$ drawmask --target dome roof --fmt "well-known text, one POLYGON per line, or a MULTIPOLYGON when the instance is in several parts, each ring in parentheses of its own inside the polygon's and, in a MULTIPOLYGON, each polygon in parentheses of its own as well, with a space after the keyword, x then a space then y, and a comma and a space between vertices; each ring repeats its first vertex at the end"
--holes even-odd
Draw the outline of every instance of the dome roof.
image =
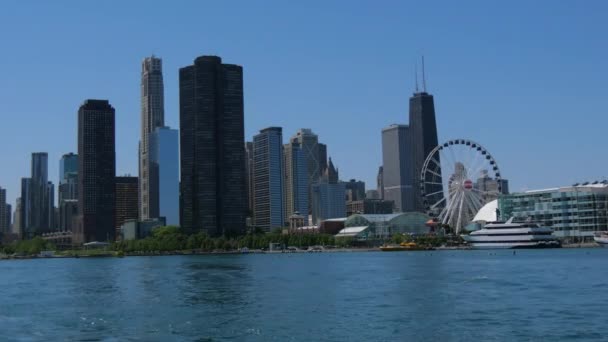
POLYGON ((492 200, 494 201, 489 202, 482 207, 474 217, 473 222, 494 222, 498 220, 497 216, 498 202, 497 200, 492 200))

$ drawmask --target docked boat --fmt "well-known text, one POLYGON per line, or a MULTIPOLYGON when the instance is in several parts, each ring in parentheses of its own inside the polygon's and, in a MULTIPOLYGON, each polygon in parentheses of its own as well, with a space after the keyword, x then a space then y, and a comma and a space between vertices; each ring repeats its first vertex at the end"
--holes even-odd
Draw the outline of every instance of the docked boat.
POLYGON ((382 251, 386 251, 390 252, 395 251, 407 251, 424 250, 428 250, 433 248, 424 247, 420 246, 413 242, 402 242, 401 244, 397 245, 385 245, 380 247, 381 252, 382 251))
POLYGON ((594 241, 598 244, 603 247, 608 247, 608 232, 599 232, 594 235, 594 241))
POLYGON ((474 231, 467 235, 462 235, 462 238, 470 244, 474 249, 501 249, 524 248, 550 248, 561 247, 561 243, 553 234, 553 229, 548 227, 542 227, 535 223, 526 222, 524 223, 514 223, 512 218, 505 222, 494 222, 486 224, 481 230, 474 231))

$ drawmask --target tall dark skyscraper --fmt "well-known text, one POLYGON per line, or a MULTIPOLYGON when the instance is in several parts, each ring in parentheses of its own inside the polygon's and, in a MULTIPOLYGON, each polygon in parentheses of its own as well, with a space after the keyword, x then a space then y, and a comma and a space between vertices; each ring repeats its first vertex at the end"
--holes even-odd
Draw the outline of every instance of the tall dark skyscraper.
POLYGON ((109 241, 115 241, 115 110, 107 100, 86 100, 78 112, 78 146, 79 166, 78 171, 79 223, 74 234, 74 242, 109 241))
POLYGON ((0 188, 0 233, 8 233, 10 230, 10 218, 11 214, 10 209, 7 205, 6 200, 6 190, 1 187, 0 188))
POLYGON ((243 232, 246 224, 247 204, 245 173, 244 124, 243 71, 241 65, 223 64, 221 58, 214 56, 197 57, 192 65, 180 69, 179 75, 180 89, 180 147, 181 169, 181 196, 180 221, 183 228, 189 231, 201 230, 212 236, 225 235, 234 235, 243 232))
POLYGON ((284 200, 285 189, 282 134, 282 127, 270 127, 260 131, 260 133, 254 136, 253 141, 254 152, 253 156, 254 160, 253 174, 254 186, 254 208, 255 226, 270 231, 275 228, 280 228, 284 226, 286 221, 285 217, 284 200))
MULTIPOLYGON (((415 185, 413 188, 415 201, 414 206, 414 211, 424 211, 425 207, 421 195, 419 185, 421 172, 425 159, 434 148, 438 145, 438 141, 434 102, 434 98, 424 89, 423 91, 414 93, 409 102, 409 123, 410 136, 412 143, 412 150, 414 166, 413 175, 415 178, 410 182, 415 185)), ((432 189, 431 192, 441 191, 442 185, 435 185, 436 189, 432 189)))

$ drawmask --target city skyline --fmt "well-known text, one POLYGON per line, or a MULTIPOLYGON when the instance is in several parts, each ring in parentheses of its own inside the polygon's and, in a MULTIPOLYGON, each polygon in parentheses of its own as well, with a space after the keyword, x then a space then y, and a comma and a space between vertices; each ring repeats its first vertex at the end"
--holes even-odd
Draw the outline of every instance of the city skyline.
MULTIPOLYGON (((137 174, 137 148, 139 120, 139 65, 142 58, 153 53, 163 58, 166 72, 166 119, 168 126, 178 127, 177 69, 191 60, 192 56, 213 53, 245 66, 246 116, 246 139, 267 125, 280 126, 288 133, 303 127, 311 127, 330 148, 334 161, 341 166, 344 179, 356 178, 372 184, 381 161, 379 129, 393 123, 406 122, 407 99, 414 90, 414 64, 422 53, 427 57, 428 90, 435 95, 440 142, 452 138, 470 138, 484 144, 497 157, 513 191, 564 185, 603 178, 608 162, 590 156, 601 155, 601 149, 591 140, 570 138, 571 128, 562 123, 576 112, 576 123, 587 127, 589 136, 599 136, 604 123, 601 91, 606 72, 604 47, 584 44, 578 38, 599 39, 598 27, 605 4, 597 3, 573 10, 565 4, 551 4, 549 13, 542 4, 532 4, 523 15, 508 7, 496 25, 489 24, 482 16, 491 9, 480 5, 472 14, 449 4, 432 14, 429 5, 418 4, 417 18, 408 16, 405 5, 395 5, 371 10, 367 35, 355 27, 360 16, 370 10, 364 5, 355 5, 340 16, 345 28, 327 37, 300 29, 298 18, 293 25, 301 47, 290 41, 266 45, 264 50, 245 43, 241 48, 221 41, 246 41, 257 35, 272 32, 281 22, 275 19, 247 33, 240 26, 199 43, 192 39, 203 27, 194 27, 187 33, 170 21, 165 28, 152 28, 156 34, 168 38, 186 34, 184 41, 159 44, 155 34, 148 34, 128 48, 109 39, 118 30, 124 30, 128 16, 142 8, 131 3, 117 9, 110 5, 100 5, 99 14, 116 10, 117 28, 99 31, 95 36, 104 40, 119 53, 109 58, 89 53, 89 47, 78 53, 69 45, 83 35, 90 33, 89 29, 73 30, 73 22, 53 29, 49 22, 55 16, 41 17, 42 12, 57 13, 53 6, 18 4, 2 14, 2 28, 8 31, 11 25, 20 28, 7 41, 7 53, 0 57, 5 93, 0 95, 10 128, 0 132, 0 152, 13 167, 0 173, 0 185, 7 189, 7 202, 14 205, 19 194, 20 179, 28 174, 30 152, 45 151, 49 154, 49 180, 58 184, 57 165, 62 154, 75 151, 75 107, 85 98, 108 98, 117 110, 117 174, 137 174), (21 49, 24 41, 37 43, 50 51, 48 58, 56 67, 40 69, 30 48, 21 49), (409 40, 407 47, 398 47, 372 40, 378 33, 409 40), (35 104, 24 100, 34 76, 48 92, 36 91, 40 95, 35 104), (41 22, 26 29, 15 20, 17 14, 31 11, 41 22), (450 11, 466 15, 468 26, 452 18, 431 30, 450 11), (85 83, 77 74, 89 69, 97 78, 95 84, 85 83), (31 67, 16 72, 5 68, 17 60, 31 67), (352 149, 346 135, 365 142, 359 151, 352 149), (373 56, 379 62, 361 71, 360 64, 373 56), (502 27, 512 21, 507 14, 512 14, 519 23, 506 32, 502 27), (373 25, 378 15, 389 23, 384 28, 373 25), (480 39, 488 42, 484 51, 471 46, 480 39), (328 54, 337 40, 343 49, 339 54, 328 54), (417 27, 427 33, 420 38, 410 34, 417 27), (562 166, 562 155, 570 155, 571 165, 562 166), (65 42, 44 38, 64 34, 65 42), (535 19, 542 13, 546 15, 543 25, 535 19), (572 55, 571 50, 589 51, 583 55, 572 55), (516 140, 504 132, 518 132, 516 140), (350 40, 355 37, 365 50, 350 40), (45 106, 42 112, 36 107, 39 103, 45 106), (294 63, 300 70, 291 70, 294 63)), ((331 5, 325 8, 327 14, 316 15, 321 30, 330 27, 330 17, 340 9, 331 5)), ((62 11, 74 16, 87 11, 89 5, 83 4, 62 11)), ((153 18, 162 18, 168 10, 162 6, 158 9, 144 9, 153 18)), ((238 13, 255 13, 255 9, 246 4, 234 9, 238 13)), ((299 8, 305 14, 314 15, 314 6, 299 8)), ((210 5, 217 11, 227 11, 223 5, 210 5)), ((103 16, 94 15, 87 20, 101 21, 103 16)), ((273 41, 283 34, 278 32, 267 38, 273 41)), ((273 13, 278 13, 286 8, 278 6, 273 13)), ((210 17, 208 26, 218 22, 210 17)), ((138 28, 132 34, 141 36, 138 28)))

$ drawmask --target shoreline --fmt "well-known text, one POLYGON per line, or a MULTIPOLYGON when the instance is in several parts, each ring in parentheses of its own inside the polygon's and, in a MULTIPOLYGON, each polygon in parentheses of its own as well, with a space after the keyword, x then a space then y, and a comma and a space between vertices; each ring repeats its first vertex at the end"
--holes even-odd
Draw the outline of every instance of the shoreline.
MULTIPOLYGON (((115 251, 100 251, 100 253, 86 254, 68 254, 64 255, 60 254, 46 255, 4 255, 0 256, 0 260, 16 260, 39 259, 88 258, 106 258, 110 257, 114 258, 133 257, 162 256, 190 256, 199 255, 203 256, 207 255, 236 255, 259 254, 306 254, 329 253, 346 253, 369 252, 380 252, 379 247, 369 248, 341 248, 318 250, 289 250, 271 251, 255 250, 251 250, 244 252, 238 250, 226 251, 211 251, 193 250, 171 251, 145 252, 132 252, 121 254, 115 251)), ((600 248, 602 247, 594 243, 586 243, 582 244, 565 244, 561 247, 565 249, 590 248, 600 248)), ((468 246, 455 246, 451 247, 439 247, 427 250, 425 251, 444 251, 467 250, 476 250, 468 246)), ((421 252, 419 251, 403 251, 406 252, 421 252)))

